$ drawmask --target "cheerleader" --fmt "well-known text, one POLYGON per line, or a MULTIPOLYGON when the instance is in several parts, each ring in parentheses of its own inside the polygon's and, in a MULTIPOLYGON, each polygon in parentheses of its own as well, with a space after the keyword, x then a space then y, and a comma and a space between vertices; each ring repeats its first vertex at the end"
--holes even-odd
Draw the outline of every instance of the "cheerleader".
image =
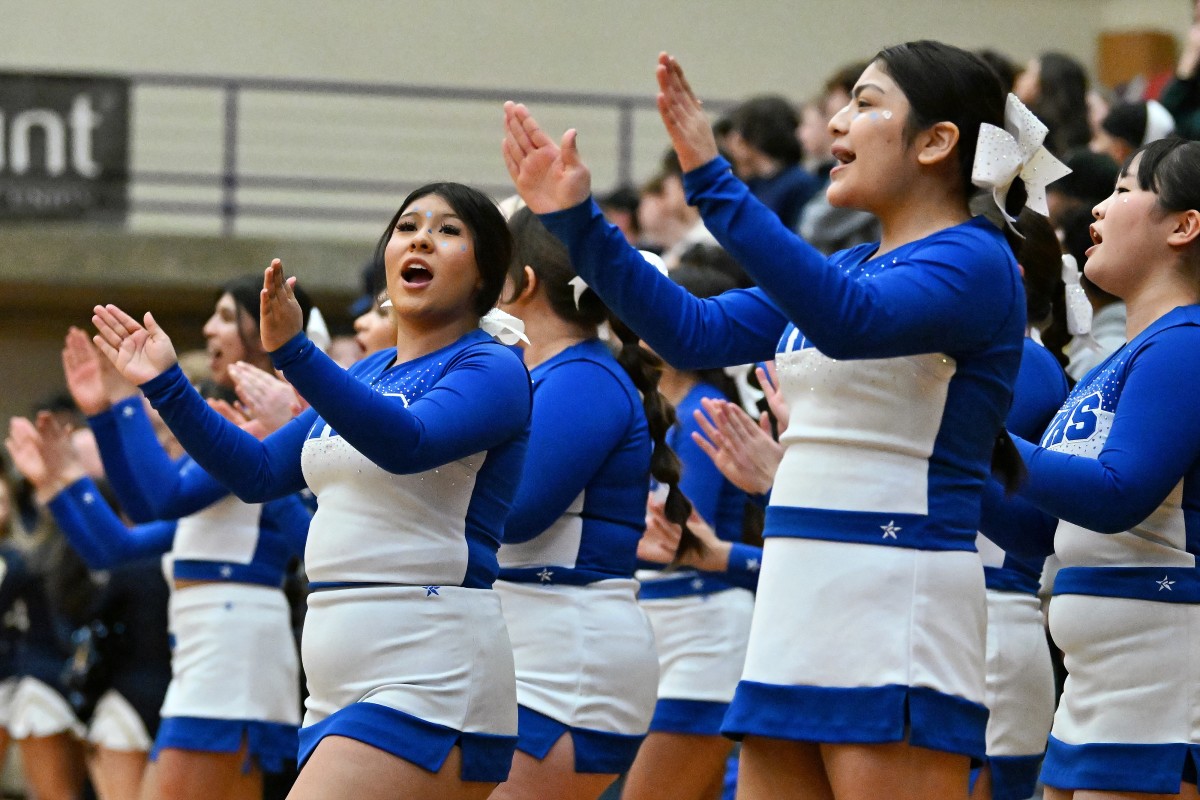
MULTIPOLYGON (((290 624, 290 610, 282 588, 288 562, 303 550, 309 517, 296 498, 280 498, 268 503, 244 503, 187 455, 173 460, 158 438, 139 391, 115 372, 78 328, 69 331, 62 356, 67 384, 96 436, 108 480, 123 510, 136 523, 179 521, 172 535, 152 542, 122 531, 110 544, 119 563, 169 551, 172 594, 169 606, 173 678, 161 710, 161 721, 145 778, 146 791, 172 798, 259 797, 264 773, 283 773, 295 757, 300 708, 299 664, 290 624)), ((231 390, 235 365, 242 360, 269 367, 258 337, 257 289, 245 277, 224 285, 204 330, 213 381, 231 390)))
MULTIPOLYGON (((547 227, 567 244, 577 271, 666 361, 688 368, 763 361, 774 357, 791 414, 766 522, 766 543, 745 668, 723 730, 743 739, 739 793, 742 798, 961 798, 972 759, 985 755, 984 656, 986 614, 983 573, 974 545, 983 485, 1011 397, 1025 328, 1023 292, 1012 250, 993 222, 969 214, 976 149, 985 122, 989 146, 1018 145, 1003 130, 1006 103, 995 74, 978 57, 940 43, 914 42, 882 50, 859 79, 851 103, 830 121, 838 165, 831 171, 830 203, 868 209, 882 222, 882 241, 825 257, 789 232, 734 177, 718 154, 709 124, 673 58, 659 57, 660 112, 684 167, 687 193, 719 240, 761 287, 699 301, 652 271, 604 221, 589 197, 589 173, 578 157, 573 130, 556 146, 522 106, 506 105, 505 160, 518 190, 547 227)), ((1002 172, 985 156, 980 176, 1015 213, 1025 196, 1015 178, 1021 154, 1002 172)), ((1026 111, 1011 98, 1012 125, 1030 124, 1026 111)), ((1014 452, 1001 446, 1000 467, 1015 474, 1014 452)), ((1030 177, 1047 178, 1060 170, 1044 161, 1030 177)))
POLYGON ((679 463, 665 440, 673 418, 670 407, 656 389, 658 360, 639 346, 637 338, 618 322, 613 327, 623 345, 616 357, 596 335, 608 312, 595 295, 575 283, 567 251, 526 208, 510 218, 516 252, 503 309, 523 319, 529 336, 523 352, 534 382, 534 402, 528 455, 499 556, 501 571, 497 586, 513 643, 519 708, 519 742, 512 775, 493 798, 595 798, 632 764, 651 722, 658 672, 653 631, 637 601, 634 571, 650 474, 673 486, 679 482, 679 463))
POLYGON ((1193 644, 1200 639, 1200 583, 1194 551, 1200 528, 1200 421, 1194 396, 1200 384, 1200 154, 1200 144, 1167 138, 1141 148, 1122 169, 1113 194, 1095 207, 1086 274, 1097 286, 1127 302, 1127 343, 1082 378, 1043 433, 1039 444, 1015 440, 1030 474, 1022 495, 1052 517, 1043 528, 1061 564, 1049 609, 1050 630, 1069 674, 1054 720, 1041 777, 1049 800, 1116 800, 1120 798, 1197 798, 1197 761, 1200 756, 1200 664, 1193 644))
POLYGON ((301 651, 309 690, 298 755, 303 768, 290 795, 295 800, 344 796, 360 798, 485 798, 507 775, 516 741, 517 719, 512 654, 494 582, 502 526, 521 474, 531 403, 529 376, 517 356, 480 328, 503 286, 513 248, 504 220, 489 198, 461 184, 437 183, 413 191, 390 221, 377 246, 398 328, 396 346, 375 353, 345 371, 322 353, 303 332, 302 311, 278 260, 266 270, 261 295, 261 345, 311 408, 261 442, 228 422, 206 405, 181 374, 169 338, 147 313, 144 326, 114 306, 96 306, 97 343, 128 379, 139 385, 190 454, 252 504, 310 487, 319 498, 304 556, 311 587, 301 651))
MULTIPOLYGON (((1001 545, 981 532, 976 541, 984 566, 988 617, 987 640, 986 704, 989 710, 986 759, 979 772, 973 772, 972 800, 1024 800, 1034 794, 1054 707, 1054 678, 1038 590, 1044 557, 1029 558, 1006 552, 1001 545)), ((1037 436, 1051 419, 1069 390, 1066 374, 1051 352, 1032 337, 1051 324, 1053 298, 1063 292, 1061 251, 1054 230, 1046 219, 1026 209, 1019 217, 1025 238, 1018 256, 1025 281, 1027 318, 1030 322, 1006 427, 1014 436, 1037 436)), ((1021 520, 985 502, 981 527, 1003 542, 1022 537, 1021 520)))

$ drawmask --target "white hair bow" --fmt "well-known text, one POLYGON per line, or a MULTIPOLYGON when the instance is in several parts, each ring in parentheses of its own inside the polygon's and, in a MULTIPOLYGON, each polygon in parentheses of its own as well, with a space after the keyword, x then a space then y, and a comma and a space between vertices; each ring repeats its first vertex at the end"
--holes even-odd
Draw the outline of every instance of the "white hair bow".
MULTIPOLYGON (((658 255, 650 251, 644 250, 639 250, 639 252, 647 263, 655 267, 662 275, 668 275, 668 269, 662 258, 658 255)), ((579 307, 580 300, 584 293, 591 289, 581 277, 577 276, 568 281, 568 285, 572 286, 574 293, 574 300, 577 310, 579 307)))
POLYGON ((306 334, 320 350, 324 351, 328 349, 332 340, 326 321, 318 308, 314 306, 310 309, 309 321, 306 327, 306 334))
POLYGON ((1071 173, 1070 169, 1042 146, 1049 129, 1011 92, 1007 99, 1004 130, 985 122, 981 125, 971 179, 975 186, 992 191, 993 199, 1011 227, 1016 218, 1009 215, 1005 207, 1008 192, 1014 180, 1019 176, 1025 184, 1027 195, 1026 206, 1046 217, 1049 213, 1046 198, 1046 185, 1071 173))
POLYGON ((530 341, 524 332, 525 328, 522 320, 497 308, 492 308, 480 320, 479 327, 501 343, 510 346, 514 345, 520 340, 529 345, 530 341))
POLYGON ((1075 336, 1090 336, 1093 318, 1093 308, 1081 284, 1082 273, 1078 266, 1075 257, 1065 253, 1062 257, 1062 276, 1065 288, 1067 326, 1068 332, 1075 336))

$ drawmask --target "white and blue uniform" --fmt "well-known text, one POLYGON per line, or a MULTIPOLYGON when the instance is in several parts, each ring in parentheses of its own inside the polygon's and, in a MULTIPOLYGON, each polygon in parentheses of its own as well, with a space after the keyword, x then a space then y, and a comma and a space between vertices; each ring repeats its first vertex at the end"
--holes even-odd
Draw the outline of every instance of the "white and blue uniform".
POLYGON ((499 549, 500 579, 494 586, 501 597, 513 647, 519 708, 519 750, 541 760, 566 732, 572 737, 576 772, 614 774, 628 770, 647 731, 654 706, 658 671, 652 629, 637 602, 634 572, 637 545, 642 533, 649 480, 651 442, 640 396, 627 374, 602 342, 592 338, 567 348, 531 370, 535 394, 529 446, 518 492, 505 526, 503 546, 499 549))
POLYGON ((1200 747, 1200 576, 1195 555, 1200 551, 1200 420, 1194 396, 1200 383, 1200 306, 1190 305, 1170 310, 1084 377, 1069 396, 1041 438, 1041 447, 1016 439, 1030 474, 1022 494, 1043 511, 1062 520, 1054 531, 1054 550, 1063 565, 1056 578, 1049 613, 1051 635, 1062 650, 1069 676, 1055 716, 1041 779, 1054 788, 1176 794, 1182 780, 1195 783, 1200 747))
MULTIPOLYGON (((665 573, 658 569, 646 569, 637 573, 642 582, 639 597, 654 629, 660 666, 659 697, 650 729, 656 731, 717 736, 742 671, 753 606, 753 593, 732 583, 726 576, 686 569, 665 573)), ((667 442, 681 459, 682 471, 679 486, 696 511, 723 541, 740 542, 747 495, 728 481, 693 440, 692 433, 700 430, 694 416, 704 398, 725 398, 716 386, 700 383, 692 387, 676 408, 677 422, 668 433, 667 442)))
MULTIPOLYGON (((986 704, 989 710, 986 764, 991 775, 992 800, 1024 800, 1034 794, 1054 710, 1054 678, 1038 592, 1043 555, 1030 558, 1013 555, 981 532, 976 542, 984 565, 988 612, 986 704)), ((1014 435, 1028 439, 1040 435, 1065 399, 1069 389, 1065 373, 1052 354, 1044 347, 1027 337, 1006 427, 1014 435)), ((1004 525, 1015 525, 1020 521, 1002 513, 989 515, 990 505, 985 501, 981 529, 1006 542, 1024 537, 1020 526, 998 531, 1004 525)), ((997 502, 1006 502, 995 486, 997 502)))
POLYGON ((287 602, 281 589, 288 561, 302 551, 311 515, 298 497, 282 497, 265 504, 245 504, 187 455, 173 461, 160 445, 139 396, 115 403, 109 410, 90 418, 109 481, 125 512, 139 525, 132 529, 102 516, 91 487, 79 482, 58 497, 58 513, 67 514, 67 504, 74 501, 79 515, 71 526, 70 541, 90 565, 98 568, 161 554, 169 582, 184 580, 204 581, 172 592, 168 609, 172 672, 151 757, 165 748, 234 753, 247 741, 248 752, 266 772, 279 772, 294 755, 299 712, 299 669, 287 602))
POLYGON ((506 779, 516 741, 515 683, 511 650, 498 597, 490 589, 498 570, 496 551, 522 468, 531 402, 528 374, 517 356, 477 329, 443 348, 406 363, 394 364, 395 349, 379 351, 343 371, 301 333, 271 354, 275 364, 313 407, 260 443, 220 417, 191 389, 177 366, 144 385, 143 390, 190 454, 249 503, 311 488, 319 501, 304 555, 311 589, 301 655, 310 691, 300 739, 300 762, 305 761, 325 735, 355 738, 432 771, 438 771, 455 745, 462 747, 462 780, 497 782, 506 779))
POLYGON ((775 359, 792 422, 780 438, 786 449, 767 510, 764 553, 746 665, 724 725, 726 733, 818 742, 910 742, 917 746, 980 757, 985 755, 984 657, 986 614, 982 565, 975 549, 981 493, 1017 373, 1025 327, 1024 292, 1013 255, 997 227, 979 217, 874 257, 875 245, 859 246, 826 258, 787 230, 733 177, 726 162, 719 158, 685 176, 685 189, 715 236, 761 287, 700 300, 649 268, 591 202, 540 218, 568 246, 574 267, 592 289, 662 356, 683 370, 775 359))

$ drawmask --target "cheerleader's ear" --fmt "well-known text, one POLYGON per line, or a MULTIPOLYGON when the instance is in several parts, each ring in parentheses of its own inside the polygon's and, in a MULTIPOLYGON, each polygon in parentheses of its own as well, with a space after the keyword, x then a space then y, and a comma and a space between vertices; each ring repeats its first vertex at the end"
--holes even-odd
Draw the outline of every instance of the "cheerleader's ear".
POLYGON ((1176 226, 1168 237, 1168 244, 1174 247, 1188 247, 1196 243, 1200 236, 1200 211, 1192 209, 1178 214, 1176 226))

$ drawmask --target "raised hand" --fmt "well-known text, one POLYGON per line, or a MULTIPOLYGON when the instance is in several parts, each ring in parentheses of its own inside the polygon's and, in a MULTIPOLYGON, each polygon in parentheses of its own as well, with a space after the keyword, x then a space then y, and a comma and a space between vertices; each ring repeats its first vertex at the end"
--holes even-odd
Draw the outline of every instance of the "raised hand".
POLYGON ((293 276, 285 280, 281 260, 274 259, 264 273, 264 284, 260 296, 260 334, 262 345, 267 352, 271 352, 279 348, 303 329, 303 313, 292 289, 297 279, 293 276))
POLYGON ((556 144, 539 126, 523 104, 515 104, 510 101, 505 103, 505 136, 502 142, 502 151, 506 166, 518 193, 534 213, 547 213, 573 207, 585 201, 591 193, 590 172, 580 159, 576 144, 576 132, 573 128, 564 133, 560 144, 556 144))
POLYGON ((656 77, 659 85, 657 104, 663 122, 684 172, 690 171, 706 164, 718 155, 717 143, 710 124, 701 102, 693 92, 677 60, 665 52, 659 55, 656 77))
POLYGON ((790 417, 790 410, 780 390, 776 368, 774 361, 767 361, 765 370, 761 367, 756 367, 756 375, 772 414, 776 418, 777 430, 781 433, 786 430, 790 417))
POLYGON ((752 494, 764 494, 771 489, 784 449, 771 435, 769 418, 764 411, 757 424, 738 405, 722 400, 706 398, 702 400, 703 411, 696 411, 694 416, 702 431, 692 433, 693 440, 710 458, 721 473, 736 486, 752 494))
POLYGON ((108 409, 113 403, 138 394, 138 388, 121 376, 110 362, 100 354, 86 333, 73 325, 65 337, 62 360, 67 386, 74 400, 84 414, 92 416, 108 409))
POLYGON ((177 362, 176 353, 169 337, 158 325, 149 312, 144 315, 144 326, 116 306, 110 304, 94 307, 92 320, 99 334, 92 339, 100 351, 126 380, 136 385, 140 385, 158 376, 177 362))
POLYGON ((290 384, 252 365, 239 361, 229 367, 229 373, 234 382, 234 388, 239 400, 251 419, 255 420, 268 434, 280 428, 304 410, 305 405, 290 384))
POLYGON ((70 440, 69 431, 49 412, 43 411, 38 414, 36 424, 25 418, 15 417, 10 420, 9 433, 5 443, 16 467, 32 484, 40 501, 47 502, 69 485, 84 476, 85 472, 78 454, 70 440))

